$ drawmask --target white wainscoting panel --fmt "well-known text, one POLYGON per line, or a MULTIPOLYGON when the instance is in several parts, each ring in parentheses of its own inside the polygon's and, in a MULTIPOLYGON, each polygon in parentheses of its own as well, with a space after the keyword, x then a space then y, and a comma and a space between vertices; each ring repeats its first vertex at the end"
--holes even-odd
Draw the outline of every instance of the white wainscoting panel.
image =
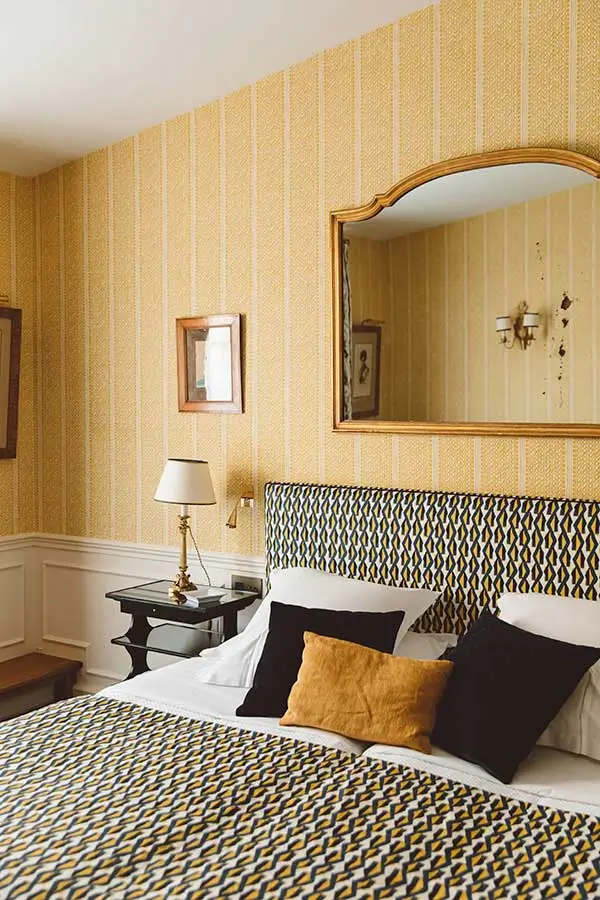
POLYGON ((80 659, 85 663, 86 674, 116 681, 125 677, 128 670, 128 656, 122 649, 111 644, 110 639, 127 631, 129 617, 120 613, 117 603, 104 597, 107 592, 131 584, 131 579, 121 574, 67 562, 42 560, 42 645, 57 653, 69 648, 67 655, 80 659))
MULTIPOLYGON (((77 686, 79 690, 94 691, 125 677, 129 669, 130 659, 125 649, 111 644, 110 639, 127 631, 131 619, 120 612, 118 603, 105 597, 106 593, 128 586, 159 579, 171 579, 177 571, 178 553, 176 549, 61 536, 41 535, 34 538, 39 572, 41 623, 39 647, 45 652, 81 660, 85 664, 77 686)), ((264 559, 205 553, 202 557, 214 585, 229 586, 232 573, 264 578, 264 559)), ((176 658, 151 654, 148 661, 153 668, 174 662, 176 658)), ((191 576, 198 583, 205 583, 205 578, 199 565, 190 561, 191 576)), ((240 627, 244 626, 255 610, 251 608, 240 616, 240 627)))
POLYGON ((22 560, 13 562, 0 562, 0 648, 5 648, 17 645, 24 645, 26 640, 25 631, 25 564, 22 560))
POLYGON ((36 588, 35 553, 32 549, 32 535, 21 535, 0 538, 0 661, 21 655, 36 647, 38 640, 39 606, 36 588))

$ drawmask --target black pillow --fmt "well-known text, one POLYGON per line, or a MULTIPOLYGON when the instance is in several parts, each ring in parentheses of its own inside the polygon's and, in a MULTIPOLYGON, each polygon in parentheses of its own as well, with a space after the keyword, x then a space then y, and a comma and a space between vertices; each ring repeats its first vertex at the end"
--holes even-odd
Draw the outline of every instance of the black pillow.
POLYGON ((392 652, 397 634, 404 617, 404 611, 380 612, 360 612, 313 608, 284 604, 272 601, 270 612, 269 628, 262 654, 257 666, 252 686, 237 711, 238 716, 257 716, 280 717, 286 712, 288 695, 298 675, 304 648, 304 632, 308 631, 327 637, 342 639, 384 652, 392 652))
POLYGON ((570 696, 585 673, 600 657, 600 649, 575 645, 529 633, 484 612, 455 647, 444 654, 444 658, 452 660, 454 667, 437 710, 432 743, 456 756, 477 764, 504 783, 510 783, 518 768, 547 726, 570 696))

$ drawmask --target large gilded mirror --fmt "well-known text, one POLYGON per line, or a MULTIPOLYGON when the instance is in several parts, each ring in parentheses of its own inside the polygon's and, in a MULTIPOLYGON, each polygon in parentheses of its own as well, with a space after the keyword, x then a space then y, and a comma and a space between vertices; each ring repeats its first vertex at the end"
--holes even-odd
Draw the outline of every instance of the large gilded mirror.
POLYGON ((600 162, 572 151, 528 148, 476 155, 433 165, 405 179, 366 206, 332 213, 335 429, 343 431, 557 435, 600 435, 600 162))

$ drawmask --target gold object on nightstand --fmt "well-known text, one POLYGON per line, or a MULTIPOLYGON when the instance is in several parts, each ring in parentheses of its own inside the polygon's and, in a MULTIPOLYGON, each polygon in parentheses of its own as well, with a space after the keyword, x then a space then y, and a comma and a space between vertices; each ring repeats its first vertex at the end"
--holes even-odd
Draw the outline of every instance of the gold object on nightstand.
POLYGON ((180 505, 179 523, 178 527, 180 535, 180 556, 178 574, 169 589, 169 597, 179 604, 186 602, 182 592, 196 590, 196 586, 191 580, 187 567, 187 532, 191 532, 189 524, 189 505, 214 505, 216 501, 207 462, 202 460, 176 459, 167 459, 154 499, 161 502, 174 503, 180 505))
POLYGON ((178 574, 173 583, 169 589, 169 596, 177 602, 181 603, 185 602, 185 597, 181 596, 183 592, 196 590, 197 586, 192 582, 187 567, 187 534, 189 527, 189 515, 180 514, 178 527, 180 535, 180 557, 178 574))

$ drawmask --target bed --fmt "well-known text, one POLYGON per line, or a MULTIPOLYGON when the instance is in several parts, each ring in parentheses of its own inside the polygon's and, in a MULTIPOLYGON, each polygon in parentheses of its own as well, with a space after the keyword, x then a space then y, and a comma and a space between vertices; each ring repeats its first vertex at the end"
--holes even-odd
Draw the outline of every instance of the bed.
MULTIPOLYGON (((435 749, 431 755, 397 747, 370 745, 329 732, 282 726, 273 718, 239 718, 234 713, 246 689, 204 682, 209 659, 190 659, 115 686, 93 697, 75 699, 0 725, 0 898, 326 897, 521 898, 600 898, 600 762, 537 746, 510 785, 503 785, 474 765, 435 749)), ((492 606, 501 591, 532 589, 596 599, 600 507, 594 503, 271 483, 265 496, 267 569, 305 565, 356 578, 439 588, 444 595, 416 625, 421 630, 462 632, 481 609, 492 606)))

